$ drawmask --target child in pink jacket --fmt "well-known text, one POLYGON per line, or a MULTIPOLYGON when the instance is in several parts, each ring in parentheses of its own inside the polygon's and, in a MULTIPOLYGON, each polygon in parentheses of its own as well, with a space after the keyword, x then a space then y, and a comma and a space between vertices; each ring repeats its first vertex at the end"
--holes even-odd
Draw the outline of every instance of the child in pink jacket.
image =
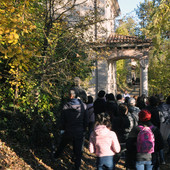
POLYGON ((115 166, 114 163, 114 157, 115 153, 119 153, 120 151, 120 145, 117 136, 114 132, 110 130, 111 128, 110 118, 104 113, 100 113, 102 114, 98 114, 96 118, 96 122, 94 130, 91 134, 90 136, 89 145, 89 150, 91 153, 95 153, 97 157, 97 170, 102 170, 104 167, 110 170, 113 170, 115 166))

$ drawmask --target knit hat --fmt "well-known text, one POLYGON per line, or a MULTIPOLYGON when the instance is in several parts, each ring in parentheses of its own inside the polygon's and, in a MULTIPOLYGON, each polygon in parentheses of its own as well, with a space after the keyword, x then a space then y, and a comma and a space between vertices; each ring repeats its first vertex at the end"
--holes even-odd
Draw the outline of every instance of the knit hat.
POLYGON ((151 113, 147 110, 141 110, 139 113, 139 121, 143 122, 148 121, 151 119, 151 113))

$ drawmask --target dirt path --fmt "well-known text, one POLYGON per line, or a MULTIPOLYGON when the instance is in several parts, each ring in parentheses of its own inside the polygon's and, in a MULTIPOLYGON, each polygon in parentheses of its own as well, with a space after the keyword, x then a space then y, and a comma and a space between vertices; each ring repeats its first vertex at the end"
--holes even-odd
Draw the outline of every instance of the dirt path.
MULTIPOLYGON (((61 158, 54 162, 51 158, 50 152, 47 151, 49 150, 40 150, 36 152, 31 150, 31 149, 21 146, 16 143, 12 143, 8 144, 0 139, 0 170, 8 170, 6 169, 15 170, 72 170, 74 166, 72 159, 72 147, 68 145, 61 157, 61 158), (15 149, 11 146, 14 146, 15 144, 15 149)), ((95 170, 95 164, 96 160, 95 155, 89 153, 87 146, 88 146, 88 140, 87 142, 86 140, 83 154, 81 170, 95 170)), ((160 170, 170 170, 170 155, 166 155, 167 149, 167 147, 165 147, 165 152, 166 165, 161 165, 160 170)), ((125 163, 124 159, 121 159, 116 166, 116 170, 125 170, 124 163, 125 163)))

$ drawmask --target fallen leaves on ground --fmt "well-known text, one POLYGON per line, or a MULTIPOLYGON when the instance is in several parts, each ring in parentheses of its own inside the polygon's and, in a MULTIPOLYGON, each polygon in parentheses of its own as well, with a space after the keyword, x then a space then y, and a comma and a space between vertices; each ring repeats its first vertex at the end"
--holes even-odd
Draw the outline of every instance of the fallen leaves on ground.
MULTIPOLYGON (((72 158, 72 146, 68 145, 60 159, 56 160, 57 161, 52 160, 51 156, 49 153, 51 152, 43 151, 33 151, 32 149, 25 147, 18 145, 20 144, 14 143, 10 144, 10 145, 0 139, 0 169, 3 170, 31 170, 36 169, 41 170, 69 170, 73 169, 74 165, 72 158), (15 149, 10 146, 14 146, 15 144, 15 149)), ((95 166, 96 160, 95 155, 90 153, 88 150, 88 141, 86 140, 84 149, 83 154, 81 170, 95 170, 95 166)), ((166 161, 167 165, 161 165, 161 170, 169 170, 170 168, 170 154, 169 156, 165 154, 166 161)), ((123 170, 125 169, 124 164, 125 163, 123 159, 122 158, 116 166, 116 170, 123 170)))

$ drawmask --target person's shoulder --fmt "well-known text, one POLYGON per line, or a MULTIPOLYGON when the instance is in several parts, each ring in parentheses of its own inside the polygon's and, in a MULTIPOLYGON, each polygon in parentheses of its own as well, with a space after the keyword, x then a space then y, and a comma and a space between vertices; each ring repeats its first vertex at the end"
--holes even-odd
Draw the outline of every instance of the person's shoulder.
POLYGON ((95 133, 94 130, 93 130, 90 135, 90 139, 93 139, 95 137, 95 133))
POLYGON ((66 100, 63 104, 63 108, 67 107, 71 105, 71 101, 69 99, 67 102, 66 100))
POLYGON ((108 136, 112 137, 113 138, 117 137, 117 134, 112 130, 110 130, 108 134, 108 136))
POLYGON ((134 106, 133 110, 136 114, 137 113, 141 111, 139 108, 139 107, 134 106))
POLYGON ((134 126, 136 127, 133 127, 129 135, 129 138, 137 137, 138 134, 140 130, 140 127, 138 126, 134 126))
POLYGON ((108 132, 112 135, 116 135, 116 132, 112 130, 111 130, 108 132))

